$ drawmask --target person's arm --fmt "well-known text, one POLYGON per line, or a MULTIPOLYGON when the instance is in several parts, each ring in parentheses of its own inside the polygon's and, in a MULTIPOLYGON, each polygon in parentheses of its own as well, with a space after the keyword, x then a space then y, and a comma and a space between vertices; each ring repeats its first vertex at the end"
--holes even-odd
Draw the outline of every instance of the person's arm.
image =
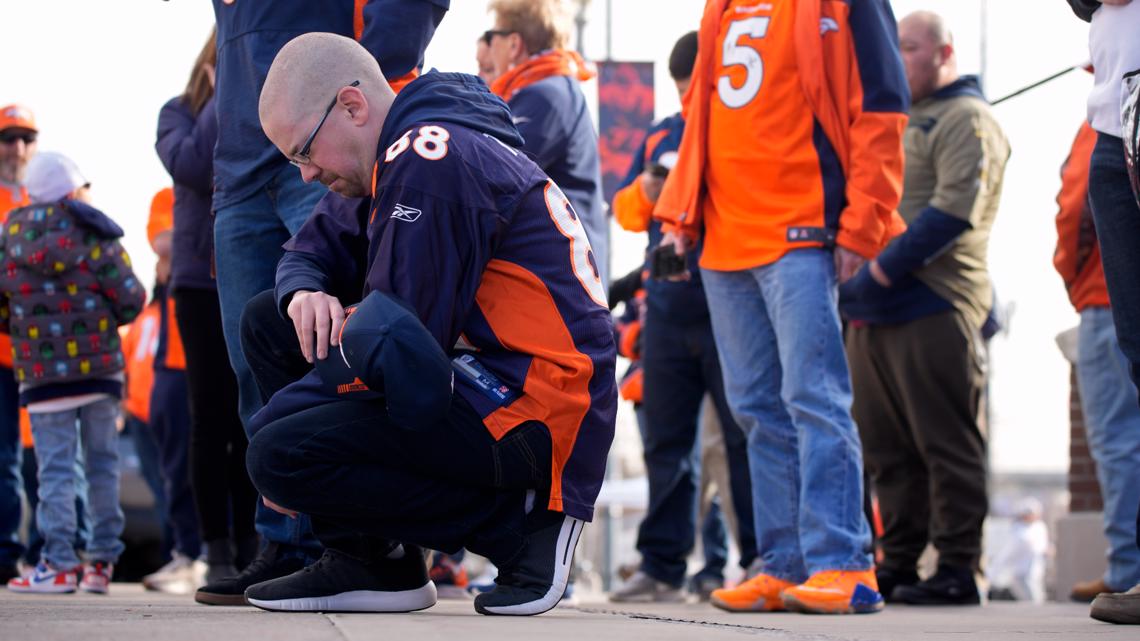
MULTIPOLYGON (((1091 253, 1090 239, 1081 237, 1093 230, 1087 229, 1089 218, 1088 187, 1088 168, 1097 133, 1085 122, 1082 126, 1073 144, 1070 154, 1062 167, 1061 174, 1062 187, 1057 197, 1058 211, 1056 216, 1057 242, 1053 263, 1067 288, 1076 280, 1084 263, 1091 253)), ((1095 240, 1095 231, 1091 235, 1095 240)))
MULTIPOLYGON (((632 232, 642 232, 647 230, 652 216, 655 198, 651 199, 641 183, 641 177, 645 169, 645 159, 648 154, 648 146, 654 130, 651 130, 636 150, 627 174, 613 198, 612 209, 614 218, 623 229, 632 232)), ((656 178, 662 184, 663 178, 656 178)), ((660 188, 658 184, 657 195, 659 195, 660 188)))
POLYGON ((358 1, 355 28, 356 39, 376 58, 384 74, 397 90, 413 78, 423 64, 424 52, 449 6, 449 0, 367 0, 362 3, 358 1))
POLYGON ((359 298, 364 286, 364 268, 368 243, 366 228, 370 198, 347 198, 330 191, 319 201, 310 217, 284 246, 285 253, 278 263, 274 290, 278 309, 284 318, 293 293, 300 290, 324 292, 335 297, 354 301, 359 298))
POLYGON ((100 242, 97 252, 91 252, 88 261, 88 269, 95 275, 102 295, 109 303, 117 326, 133 321, 145 306, 146 291, 132 270, 129 256, 117 239, 109 239, 100 242))
POLYGON ((943 117, 934 145, 932 161, 936 174, 936 184, 931 198, 927 205, 907 227, 907 231, 895 239, 879 256, 871 266, 874 273, 876 262, 887 282, 877 277, 881 285, 891 285, 934 260, 955 243, 960 235, 980 222, 979 218, 1000 188, 1008 149, 995 125, 980 111, 962 109, 943 117))
POLYGON ((214 99, 210 98, 195 118, 178 98, 167 103, 160 112, 155 147, 161 161, 175 183, 187 186, 201 193, 210 194, 213 189, 213 154, 218 135, 218 122, 214 99))
MULTIPOLYGON (((1100 7, 1102 3, 1096 0, 1068 0, 1069 5, 1076 16, 1087 22, 1091 21, 1092 14, 1100 7)), ((1106 2, 1106 4, 1118 4, 1114 2, 1106 2)))
POLYGON ((369 199, 347 198, 330 191, 318 203, 313 213, 296 235, 284 245, 286 252, 278 262, 274 295, 280 314, 292 321, 302 353, 309 362, 328 357, 329 346, 338 346, 340 330, 345 318, 342 300, 357 301, 364 285, 362 277, 367 245, 366 221, 369 199))
POLYGON ((851 4, 849 23, 857 69, 852 71, 849 137, 850 143, 846 182, 847 205, 840 214, 837 245, 865 259, 873 258, 882 246, 900 199, 903 180, 903 155, 902 138, 909 108, 909 91, 898 46, 896 23, 886 0, 854 0, 851 4))

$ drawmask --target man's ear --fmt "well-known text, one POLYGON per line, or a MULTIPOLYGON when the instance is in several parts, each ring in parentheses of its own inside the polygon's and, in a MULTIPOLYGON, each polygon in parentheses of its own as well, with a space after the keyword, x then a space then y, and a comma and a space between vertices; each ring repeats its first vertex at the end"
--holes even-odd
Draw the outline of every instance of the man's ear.
POLYGON ((345 107, 354 125, 358 126, 364 124, 368 119, 370 105, 367 98, 361 90, 357 87, 346 86, 339 91, 337 97, 338 102, 345 107))

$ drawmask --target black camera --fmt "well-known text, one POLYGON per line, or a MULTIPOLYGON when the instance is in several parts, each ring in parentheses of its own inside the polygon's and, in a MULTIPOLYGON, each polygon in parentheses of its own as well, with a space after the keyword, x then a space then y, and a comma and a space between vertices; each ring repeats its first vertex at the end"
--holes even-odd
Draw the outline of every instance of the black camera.
POLYGON ((677 254, 673 245, 661 245, 650 251, 650 274, 653 279, 667 279, 685 273, 687 269, 687 262, 685 257, 677 254))

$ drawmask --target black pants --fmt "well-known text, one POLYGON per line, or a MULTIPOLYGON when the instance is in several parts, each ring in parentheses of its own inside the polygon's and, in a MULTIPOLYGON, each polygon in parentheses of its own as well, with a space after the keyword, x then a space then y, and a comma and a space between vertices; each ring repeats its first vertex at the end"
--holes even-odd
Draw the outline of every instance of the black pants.
POLYGON ((176 318, 186 354, 186 377, 191 419, 190 442, 190 478, 203 540, 207 542, 232 537, 236 541, 256 536, 253 519, 258 498, 245 467, 247 439, 239 416, 237 382, 230 364, 222 330, 220 306, 216 292, 212 290, 181 288, 174 292, 176 318))
POLYGON ((757 555, 746 438, 732 416, 726 400, 717 350, 710 322, 687 325, 676 325, 650 309, 643 332, 644 408, 646 419, 644 454, 649 484, 649 506, 638 532, 637 547, 642 556, 641 569, 657 580, 679 587, 685 578, 686 559, 694 547, 698 509, 698 422, 703 399, 707 391, 712 397, 724 436, 733 507, 737 515, 742 567, 747 567, 757 555))
POLYGON ((150 418, 148 427, 157 445, 165 501, 176 550, 192 559, 197 558, 201 553, 200 527, 191 484, 189 467, 191 438, 191 426, 185 373, 177 370, 156 369, 150 400, 150 418))
POLYGON ((985 375, 980 335, 960 314, 951 310, 901 325, 849 327, 846 341, 854 396, 852 413, 858 425, 864 448, 865 463, 879 501, 884 530, 881 540, 884 557, 881 567, 902 571, 913 570, 928 541, 938 550, 940 562, 960 566, 977 566, 981 550, 982 525, 988 509, 986 485, 986 444, 977 420, 985 375))
MULTIPOLYGON (((247 456, 251 478, 263 495, 279 505, 310 515, 314 532, 323 545, 367 560, 385 552, 395 540, 452 553, 465 546, 500 565, 509 562, 522 548, 526 490, 538 490, 536 509, 541 509, 550 479, 551 443, 548 429, 540 423, 522 424, 497 443, 469 404, 456 394, 444 421, 426 428, 412 431, 391 423, 383 401, 335 401, 269 423, 253 436, 247 456)), ((309 370, 300 352, 291 322, 279 316, 271 292, 263 292, 250 301, 242 317, 242 348, 263 394, 271 394, 309 370)))

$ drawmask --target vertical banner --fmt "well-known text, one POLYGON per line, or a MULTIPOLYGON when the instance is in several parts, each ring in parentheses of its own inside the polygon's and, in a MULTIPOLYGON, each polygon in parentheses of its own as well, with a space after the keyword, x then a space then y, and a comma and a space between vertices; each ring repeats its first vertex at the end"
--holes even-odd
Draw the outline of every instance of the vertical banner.
POLYGON ((603 61, 597 63, 598 73, 599 146, 604 194, 607 203, 611 202, 614 195, 628 171, 637 150, 653 120, 654 112, 654 66, 652 62, 633 62, 603 61))

